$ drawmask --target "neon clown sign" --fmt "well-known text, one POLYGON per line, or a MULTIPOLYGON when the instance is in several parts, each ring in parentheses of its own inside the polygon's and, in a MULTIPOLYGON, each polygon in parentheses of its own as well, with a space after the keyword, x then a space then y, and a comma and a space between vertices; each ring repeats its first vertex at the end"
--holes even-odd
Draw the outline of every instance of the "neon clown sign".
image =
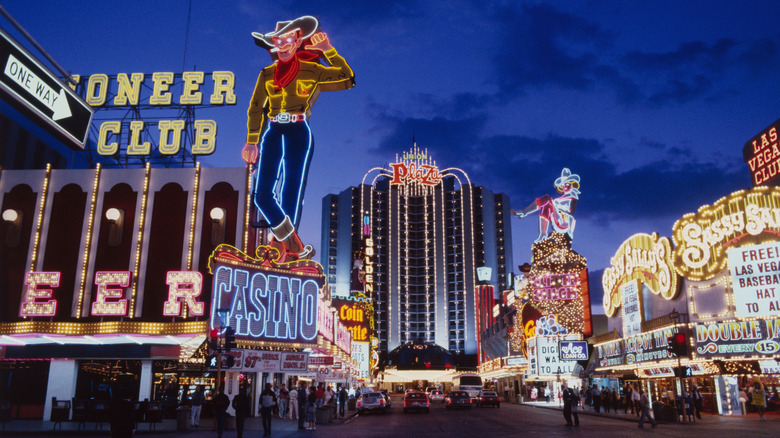
POLYGON ((233 247, 223 244, 216 248, 209 261, 209 269, 214 274, 211 328, 217 328, 222 324, 234 328, 237 339, 266 342, 303 343, 315 343, 318 331, 318 312, 319 292, 326 282, 320 265, 307 259, 286 263, 282 267, 278 267, 268 259, 260 261, 250 258, 233 247))

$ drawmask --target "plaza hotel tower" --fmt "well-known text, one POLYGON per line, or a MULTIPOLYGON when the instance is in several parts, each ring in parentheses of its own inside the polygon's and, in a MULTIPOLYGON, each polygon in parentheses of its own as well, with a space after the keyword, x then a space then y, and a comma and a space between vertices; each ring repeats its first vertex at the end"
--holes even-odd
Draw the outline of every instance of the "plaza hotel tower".
POLYGON ((491 282, 499 292, 510 288, 508 281, 513 264, 512 256, 509 200, 507 196, 473 184, 465 172, 456 168, 439 169, 427 151, 414 146, 409 152, 405 152, 386 168, 379 167, 368 170, 361 184, 323 197, 321 259, 334 297, 347 297, 355 289, 362 291, 374 302, 376 347, 380 353, 390 351, 409 342, 434 343, 456 355, 476 356, 478 352, 477 306, 475 302, 476 268, 484 266, 493 268, 491 282), (355 280, 356 260, 364 261, 359 281, 355 280))

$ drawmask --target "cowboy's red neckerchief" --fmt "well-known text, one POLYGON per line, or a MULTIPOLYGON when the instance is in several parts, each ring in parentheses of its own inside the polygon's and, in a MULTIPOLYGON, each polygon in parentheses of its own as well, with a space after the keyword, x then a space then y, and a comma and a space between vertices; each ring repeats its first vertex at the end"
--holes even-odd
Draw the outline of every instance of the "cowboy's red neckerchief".
POLYGON ((288 61, 282 61, 281 59, 277 61, 274 76, 274 85, 277 90, 284 88, 297 76, 299 69, 299 61, 311 61, 318 58, 318 54, 306 51, 300 51, 295 53, 295 56, 288 61))

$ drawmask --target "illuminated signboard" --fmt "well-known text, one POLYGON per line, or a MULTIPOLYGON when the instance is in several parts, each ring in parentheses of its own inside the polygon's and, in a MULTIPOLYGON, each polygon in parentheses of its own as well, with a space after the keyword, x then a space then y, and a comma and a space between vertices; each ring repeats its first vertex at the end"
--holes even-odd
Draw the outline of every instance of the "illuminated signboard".
POLYGON ((696 214, 692 213, 686 214, 673 225, 674 253, 674 265, 679 274, 691 280, 700 281, 713 278, 725 268, 727 261, 725 249, 777 241, 780 230, 780 187, 757 187, 752 189, 739 191, 720 199, 711 206, 706 205, 701 207, 696 214))
MULTIPOLYGON (((189 314, 195 316, 202 316, 205 312, 205 303, 196 300, 202 292, 202 276, 200 272, 194 271, 169 271, 166 276, 166 283, 169 287, 168 292, 168 299, 163 303, 162 314, 166 316, 176 317, 185 316, 181 305, 182 301, 187 304, 189 314)), ((128 307, 128 301, 125 297, 126 293, 125 289, 131 285, 131 273, 127 271, 100 271, 95 274, 94 284, 98 287, 91 308, 90 316, 127 316, 131 313, 128 307)), ((26 317, 44 316, 49 317, 57 316, 57 299, 55 299, 55 289, 59 286, 60 272, 28 272, 25 278, 26 288, 19 316, 26 317)))
POLYGON ((597 355, 596 362, 598 367, 652 363, 656 361, 671 359, 677 357, 668 350, 668 338, 679 331, 676 327, 669 327, 633 336, 596 345, 595 350, 597 355))
POLYGON ((209 268, 213 276, 213 298, 210 328, 218 328, 222 322, 235 329, 236 339, 250 341, 282 343, 315 343, 317 335, 319 291, 326 284, 321 265, 308 259, 286 263, 281 268, 269 260, 256 260, 223 243, 217 247, 209 259, 209 268))
POLYGON ((411 185, 436 186, 441 182, 442 178, 438 168, 428 155, 427 150, 423 151, 418 150, 416 144, 410 152, 404 152, 402 158, 395 157, 399 161, 390 164, 392 171, 391 185, 411 185))
POLYGON ((635 280, 626 283, 621 286, 621 292, 623 299, 623 335, 628 337, 640 334, 642 332, 643 306, 641 289, 642 287, 639 280, 635 280))
MULTIPOLYGON (((234 365, 230 369, 231 371, 246 372, 307 372, 311 359, 309 353, 301 352, 271 351, 263 351, 238 349, 227 353, 234 358, 234 365)), ((217 368, 217 363, 208 364, 209 368, 217 368)), ((224 356, 222 366, 226 368, 226 356, 224 356)))
POLYGON ((727 254, 732 281, 736 316, 744 318, 753 317, 776 316, 780 315, 780 241, 765 244, 731 249, 727 250, 727 254))
POLYGON ((352 335, 352 342, 368 342, 371 335, 371 325, 370 320, 373 314, 373 306, 369 300, 355 297, 349 297, 349 299, 333 298, 332 305, 335 309, 338 316, 339 320, 352 335))
POLYGON ((374 258, 375 254, 374 249, 374 242, 372 237, 365 237, 364 244, 365 251, 363 267, 364 275, 364 290, 366 295, 370 297, 374 290, 374 271, 375 267, 374 262, 374 258))
POLYGON ((771 319, 724 322, 718 322, 695 325, 695 345, 694 352, 696 356, 707 358, 763 357, 773 356, 780 352, 780 317, 771 319))
POLYGON ((352 358, 357 364, 358 373, 358 378, 365 379, 369 378, 370 354, 370 344, 367 342, 352 342, 352 358))
POLYGON ((748 164, 752 182, 754 186, 769 185, 776 185, 780 180, 778 177, 780 173, 780 148, 778 144, 778 126, 780 126, 780 120, 778 120, 747 142, 743 148, 743 158, 746 164, 748 164))
POLYGON ((604 293, 603 306, 606 316, 613 316, 617 308, 621 306, 622 300, 620 293, 620 287, 625 283, 635 279, 640 281, 642 285, 646 286, 656 295, 660 294, 664 298, 668 300, 674 299, 678 292, 678 278, 674 270, 673 264, 671 244, 668 238, 661 238, 655 233, 651 234, 639 233, 624 241, 610 260, 611 266, 605 269, 602 279, 604 293))
POLYGON ((120 73, 116 75, 94 74, 87 77, 72 75, 77 84, 73 88, 81 94, 89 105, 100 110, 157 109, 170 107, 171 115, 176 119, 134 120, 106 120, 99 125, 96 151, 101 156, 113 156, 121 151, 128 156, 147 156, 153 153, 165 156, 180 154, 183 138, 192 138, 191 155, 208 155, 215 152, 217 127, 215 120, 178 120, 181 108, 190 107, 236 105, 234 90, 235 77, 231 71, 215 71, 211 73, 200 71, 191 71, 178 74, 173 72, 135 73, 120 73), (127 143, 119 144, 125 138, 127 143))
POLYGON ((554 273, 546 272, 539 275, 533 275, 529 276, 529 280, 532 290, 531 295, 531 299, 535 301, 563 301, 579 299, 580 279, 578 273, 554 273))
POLYGON ((334 318, 333 309, 326 306, 321 300, 318 309, 318 327, 319 331, 323 336, 326 339, 332 342, 334 341, 334 318))
POLYGON ((588 360, 588 345, 587 341, 583 341, 561 340, 559 344, 560 359, 563 361, 575 361, 588 360))
POLYGON ((571 360, 561 360, 559 350, 559 342, 562 340, 578 340, 578 336, 574 335, 566 336, 537 336, 529 340, 528 343, 530 362, 530 372, 535 375, 546 376, 572 375, 575 371, 578 362, 571 360))

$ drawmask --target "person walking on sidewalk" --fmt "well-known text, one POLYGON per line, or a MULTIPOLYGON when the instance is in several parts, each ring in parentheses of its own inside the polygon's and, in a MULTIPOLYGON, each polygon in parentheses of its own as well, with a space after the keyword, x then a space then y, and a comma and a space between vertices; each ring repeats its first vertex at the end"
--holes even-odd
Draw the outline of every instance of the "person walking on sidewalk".
POLYGON ((214 400, 214 405, 217 427, 218 438, 222 438, 225 422, 227 409, 230 405, 230 401, 228 397, 224 392, 224 387, 220 387, 219 393, 214 400))
POLYGON ((288 419, 298 419, 299 414, 298 413, 298 391, 292 385, 288 395, 289 396, 288 405, 288 419))
POLYGON ((279 390, 278 396, 279 400, 279 407, 278 412, 280 418, 284 418, 287 416, 289 396, 289 392, 287 389, 285 384, 282 384, 279 390))
POLYGON ((643 389, 639 389, 640 398, 639 405, 641 409, 641 414, 640 419, 638 425, 639 428, 643 428, 643 426, 646 417, 654 429, 657 425, 656 421, 650 415, 650 407, 649 400, 643 389))
POLYGON ((762 387, 762 383, 756 382, 755 381, 752 393, 752 404, 759 414, 761 421, 766 420, 764 416, 764 412, 767 406, 765 392, 762 387))
POLYGON ((571 388, 567 387, 564 382, 562 390, 563 408, 563 414, 566 421, 566 426, 572 426, 579 427, 579 419, 577 410, 579 399, 579 395, 571 388), (575 422, 572 425, 572 416, 575 422))
POLYGON ((693 406, 695 409, 695 414, 698 419, 702 419, 701 414, 703 407, 703 397, 701 393, 699 388, 694 384, 692 393, 693 401, 693 406))
POLYGON ((232 405, 235 411, 236 424, 237 438, 242 438, 246 418, 251 415, 251 405, 249 396, 247 394, 247 387, 241 387, 238 394, 233 398, 232 405))
POLYGON ((313 385, 309 389, 309 393, 306 399, 306 413, 305 424, 304 426, 306 430, 316 430, 316 423, 317 397, 317 391, 313 385))
POLYGON ((266 383, 265 389, 263 391, 260 396, 260 410, 264 433, 263 437, 267 437, 271 435, 271 421, 273 408, 276 404, 277 400, 275 392, 273 390, 271 383, 266 383))
POLYGON ((345 386, 342 386, 338 394, 338 396, 339 414, 341 418, 344 418, 345 414, 347 400, 348 398, 348 394, 345 388, 345 386))
POLYGON ((205 398, 204 395, 204 390, 202 386, 199 386, 196 390, 191 397, 191 427, 199 427, 199 421, 201 413, 202 406, 205 398))
POLYGON ((639 392, 635 387, 632 391, 631 396, 632 412, 636 414, 637 417, 639 417, 641 413, 640 402, 640 394, 639 392))
POLYGON ((596 413, 600 413, 600 408, 602 396, 601 392, 598 385, 594 385, 594 387, 592 391, 593 407, 596 413))
POLYGON ((306 415, 307 398, 308 396, 307 386, 305 382, 301 380, 300 384, 297 397, 298 397, 298 429, 303 430, 304 428, 304 422, 306 415))

